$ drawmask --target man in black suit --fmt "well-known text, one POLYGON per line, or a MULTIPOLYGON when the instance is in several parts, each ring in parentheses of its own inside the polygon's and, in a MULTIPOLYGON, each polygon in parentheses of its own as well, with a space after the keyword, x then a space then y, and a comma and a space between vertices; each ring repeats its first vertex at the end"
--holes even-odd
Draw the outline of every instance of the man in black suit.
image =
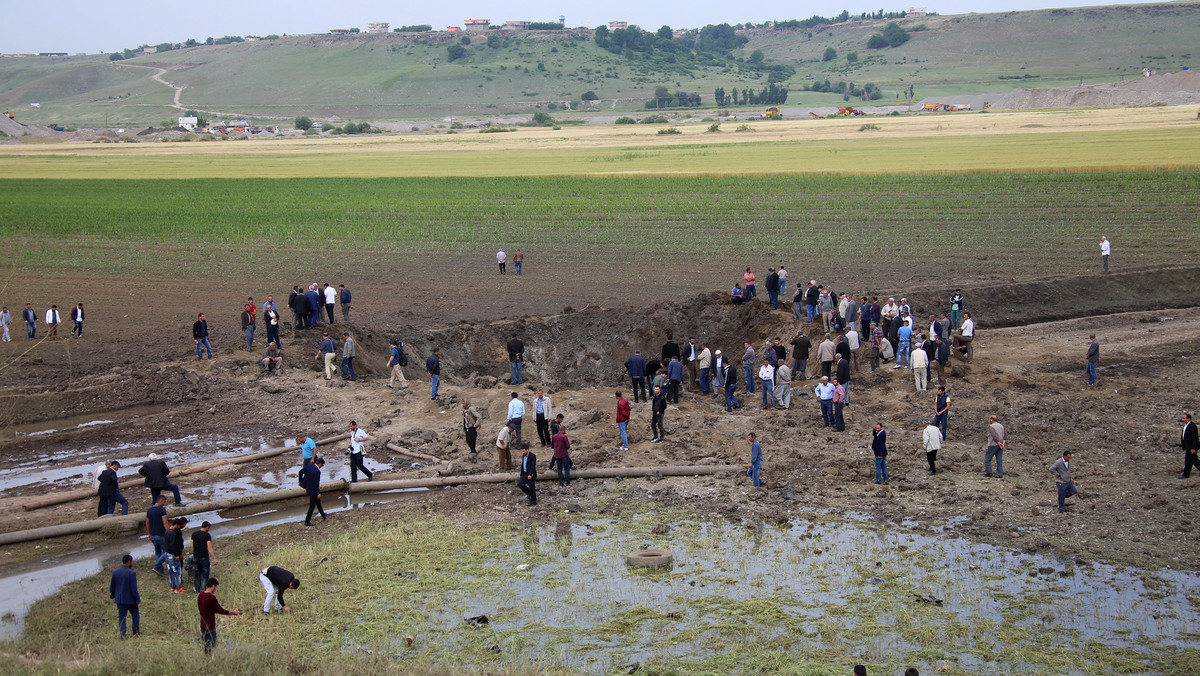
POLYGON ((1188 413, 1183 413, 1181 421, 1185 424, 1181 436, 1181 447, 1183 448, 1185 456, 1185 464, 1183 472, 1179 477, 1185 479, 1190 477, 1190 472, 1193 465, 1200 469, 1200 461, 1197 454, 1200 447, 1200 439, 1195 425, 1192 421, 1192 416, 1188 413))
POLYGON ((532 506, 537 504, 536 489, 535 483, 537 478, 537 461, 536 454, 530 451, 530 447, 529 442, 522 442, 521 446, 522 454, 520 474, 517 487, 528 496, 528 504, 532 506))
POLYGON ((151 491, 152 503, 156 503, 161 491, 172 491, 176 506, 181 506, 186 504, 182 499, 178 486, 169 482, 168 477, 170 470, 166 463, 158 458, 157 454, 151 453, 148 460, 137 472, 145 478, 145 484, 151 491))

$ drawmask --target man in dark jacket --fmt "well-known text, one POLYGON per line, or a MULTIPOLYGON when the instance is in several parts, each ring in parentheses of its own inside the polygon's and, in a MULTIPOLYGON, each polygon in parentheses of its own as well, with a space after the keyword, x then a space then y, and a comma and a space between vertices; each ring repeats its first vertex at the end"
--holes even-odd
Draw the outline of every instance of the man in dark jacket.
POLYGON ((769 268, 769 273, 766 279, 765 285, 769 298, 772 309, 778 309, 779 291, 779 276, 774 268, 769 268))
POLYGON ((291 310, 292 316, 291 324, 293 331, 303 327, 303 324, 300 320, 301 314, 297 306, 297 298, 301 296, 298 285, 294 285, 289 295, 287 303, 287 307, 291 310))
POLYGON ((209 341, 207 325, 204 313, 199 313, 198 319, 193 325, 193 336, 196 347, 197 360, 202 360, 201 351, 202 347, 207 350, 208 360, 212 359, 211 345, 209 341))
POLYGON ((321 469, 324 464, 324 458, 317 457, 301 469, 299 475, 299 484, 304 487, 309 497, 309 504, 305 522, 305 526, 313 526, 311 519, 314 509, 318 511, 323 521, 327 519, 323 509, 320 490, 321 478, 321 469))
POLYGON ((805 294, 805 298, 807 317, 807 321, 811 323, 817 317, 817 311, 820 295, 820 291, 814 279, 809 284, 805 294))
POLYGON ((806 376, 807 364, 811 347, 811 340, 801 331, 797 331, 795 338, 792 339, 791 343, 793 347, 793 376, 798 375, 800 380, 806 380, 806 376))
POLYGON ((152 503, 156 503, 161 492, 167 490, 172 491, 176 507, 187 504, 182 500, 178 486, 169 482, 167 478, 170 470, 166 463, 158 458, 157 454, 151 453, 147 462, 139 468, 138 473, 145 478, 145 486, 151 489, 152 503))
POLYGON ((339 286, 339 301, 344 322, 349 323, 349 313, 351 308, 352 298, 351 292, 343 284, 339 286))
POLYGON ((525 351, 525 347, 523 343, 514 332, 506 345, 510 366, 510 385, 518 385, 523 383, 523 356, 525 351))
POLYGON ((99 484, 98 491, 99 502, 98 511, 98 517, 114 513, 116 504, 122 504, 122 516, 128 515, 128 502, 119 491, 119 482, 116 470, 120 467, 120 463, 114 460, 106 463, 106 468, 98 477, 99 484))
POLYGON ((666 343, 665 342, 662 348, 662 363, 668 363, 672 357, 680 358, 682 355, 679 345, 674 341, 672 336, 668 336, 666 343))
POLYGON ((537 478, 537 461, 536 454, 530 451, 530 446, 528 442, 522 442, 521 446, 522 454, 520 472, 517 487, 528 496, 528 504, 532 506, 537 504, 536 489, 535 483, 537 478))
POLYGON ((1183 449, 1185 457, 1185 466, 1180 478, 1186 479, 1190 477, 1190 472, 1193 465, 1200 469, 1200 462, 1197 458, 1200 447, 1200 435, 1198 435, 1196 426, 1192 421, 1192 416, 1188 413, 1184 413, 1181 418, 1184 426, 1181 436, 1181 448, 1183 449))
POLYGON ((679 402, 683 373, 683 367, 678 357, 673 357, 668 364, 667 369, 668 389, 668 398, 675 403, 679 402))
POLYGON ((129 554, 125 554, 122 558, 122 565, 113 571, 110 582, 110 597, 116 605, 118 610, 118 625, 121 639, 126 639, 126 614, 132 615, 132 632, 134 636, 140 635, 140 621, 139 612, 140 596, 138 591, 136 573, 132 568, 133 557, 129 554))
MULTIPOLYGON (((836 356, 835 369, 836 377, 839 384, 844 388, 845 398, 843 402, 844 406, 849 404, 850 374, 850 360, 838 352, 836 356)), ((838 345, 845 345, 844 341, 838 345)))
POLYGON ((877 423, 874 428, 873 434, 872 449, 875 460, 875 484, 888 483, 888 474, 886 462, 888 451, 886 445, 886 433, 881 423, 877 423))
POLYGON ((736 399, 735 394, 737 386, 737 368, 731 364, 727 362, 723 368, 726 409, 727 412, 732 412, 734 407, 740 407, 740 402, 736 399))
POLYGON ((315 284, 312 284, 307 292, 304 294, 307 302, 307 307, 308 315, 307 324, 308 328, 312 328, 317 325, 320 317, 320 312, 323 306, 322 294, 317 289, 315 284))
POLYGON ((652 442, 657 443, 662 443, 665 439, 665 433, 663 425, 667 403, 667 398, 666 394, 662 392, 660 387, 655 387, 651 410, 652 412, 652 442))
POLYGON ((435 348, 427 359, 426 364, 427 372, 431 378, 431 400, 436 400, 440 383, 440 350, 435 348))
POLYGON ((937 366, 938 383, 940 387, 946 387, 946 381, 945 368, 948 364, 950 352, 949 346, 940 335, 936 337, 934 359, 937 366))
POLYGON ((259 579, 267 594, 264 603, 262 611, 265 616, 272 611, 272 603, 275 610, 291 611, 284 599, 284 593, 288 590, 299 589, 300 581, 289 571, 277 566, 271 566, 261 571, 259 579))
POLYGON ((182 581, 182 574, 184 543, 182 528, 187 524, 187 518, 179 517, 172 521, 164 539, 164 545, 167 557, 166 562, 169 584, 172 592, 179 593, 186 593, 182 581))
POLYGON ((645 359, 641 356, 640 351, 635 351, 634 355, 628 358, 623 364, 627 371, 627 375, 632 379, 632 385, 634 402, 643 401, 648 400, 646 387, 647 365, 645 359))

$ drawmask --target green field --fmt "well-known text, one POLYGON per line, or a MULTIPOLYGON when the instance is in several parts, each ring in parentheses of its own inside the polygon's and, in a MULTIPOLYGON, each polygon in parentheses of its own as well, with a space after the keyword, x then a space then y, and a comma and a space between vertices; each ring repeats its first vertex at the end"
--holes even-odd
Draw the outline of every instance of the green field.
MULTIPOLYGON (((504 32, 502 43, 493 49, 477 34, 465 58, 448 63, 447 49, 462 37, 445 31, 422 34, 297 35, 275 40, 177 49, 111 63, 105 55, 0 59, 0 105, 30 122, 87 126, 153 124, 172 119, 181 111, 170 107, 172 89, 149 78, 157 68, 167 69, 163 79, 183 87, 182 106, 208 112, 214 119, 238 117, 287 122, 297 115, 343 120, 436 119, 459 115, 490 119, 561 107, 592 90, 599 98, 593 113, 639 112, 658 86, 701 94, 703 110, 714 109, 714 89, 765 88, 767 75, 741 66, 758 49, 769 63, 793 67, 796 73, 782 83, 791 90, 787 105, 818 106, 845 105, 840 94, 802 91, 816 79, 878 84, 884 96, 876 104, 899 103, 898 93, 912 85, 917 97, 1011 91, 1014 87, 1049 87, 1113 81, 1139 75, 1144 66, 1169 71, 1195 65, 1195 37, 1200 31, 1200 5, 1192 2, 901 19, 906 28, 926 27, 900 47, 868 51, 866 42, 887 20, 852 21, 811 29, 755 27, 743 31, 748 43, 717 60, 669 62, 614 54, 594 44, 591 30, 504 32), (822 53, 832 46, 839 56, 824 62, 822 53)), ((687 25, 687 15, 680 15, 678 28, 687 25)))
POLYGON ((734 246, 739 257, 758 257, 781 252, 826 253, 846 262, 847 269, 867 269, 897 256, 917 267, 933 265, 970 274, 984 259, 1001 260, 1012 275, 1049 274, 1089 264, 1100 233, 1119 239, 1124 265, 1182 262, 1200 254, 1197 219, 1200 174, 1190 170, 1162 171, 845 176, 511 177, 358 179, 126 180, 0 180, 0 234, 15 244, 24 264, 52 264, 56 270, 148 271, 166 275, 233 266, 265 244, 318 243, 367 247, 379 258, 389 251, 454 253, 490 247, 495 242, 551 243, 567 259, 626 259, 639 265, 660 258, 703 259, 723 246, 734 246), (68 254, 82 242, 104 255, 77 257, 68 254), (161 247, 126 246, 130 242, 163 242, 161 247))

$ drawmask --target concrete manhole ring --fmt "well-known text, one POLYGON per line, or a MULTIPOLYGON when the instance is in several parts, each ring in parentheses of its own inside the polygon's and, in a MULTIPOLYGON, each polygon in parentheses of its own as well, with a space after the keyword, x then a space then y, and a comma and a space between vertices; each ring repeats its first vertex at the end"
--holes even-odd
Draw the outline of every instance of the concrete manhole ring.
POLYGON ((660 567, 672 564, 673 560, 673 555, 670 551, 661 549, 646 549, 637 551, 627 554, 626 559, 627 564, 632 567, 660 567))

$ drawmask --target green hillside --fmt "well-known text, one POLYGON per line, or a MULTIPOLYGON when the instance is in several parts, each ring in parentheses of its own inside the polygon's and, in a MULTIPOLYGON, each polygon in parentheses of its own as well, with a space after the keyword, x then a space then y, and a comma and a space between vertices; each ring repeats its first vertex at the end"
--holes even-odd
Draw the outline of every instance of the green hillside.
POLYGON ((75 125, 155 124, 180 114, 171 104, 172 87, 150 79, 161 67, 164 80, 182 88, 180 104, 221 117, 247 117, 268 123, 306 114, 314 119, 435 120, 449 116, 491 118, 526 116, 540 109, 565 118, 564 105, 614 115, 641 112, 657 86, 700 95, 703 109, 715 108, 714 89, 760 89, 768 85, 767 71, 747 64, 760 49, 764 66, 783 66, 796 71, 780 83, 790 89, 787 106, 838 105, 843 95, 805 90, 825 80, 876 84, 882 96, 876 103, 895 102, 910 85, 917 97, 1009 91, 1017 86, 1042 87, 1111 81, 1139 75, 1143 67, 1171 70, 1192 64, 1195 36, 1200 34, 1200 3, 1191 2, 898 19, 911 39, 897 47, 867 49, 867 41, 886 26, 888 20, 853 20, 810 28, 755 27, 739 31, 748 41, 730 53, 676 61, 627 50, 620 54, 598 47, 590 30, 499 32, 456 34, 450 32, 291 36, 273 40, 185 48, 112 62, 105 56, 0 58, 0 106, 17 112, 21 121, 75 125), (464 57, 450 62, 449 47, 460 44, 465 34, 471 38, 464 57), (590 104, 579 101, 590 90, 600 99, 590 104), (823 60, 828 47, 837 57, 823 60))

